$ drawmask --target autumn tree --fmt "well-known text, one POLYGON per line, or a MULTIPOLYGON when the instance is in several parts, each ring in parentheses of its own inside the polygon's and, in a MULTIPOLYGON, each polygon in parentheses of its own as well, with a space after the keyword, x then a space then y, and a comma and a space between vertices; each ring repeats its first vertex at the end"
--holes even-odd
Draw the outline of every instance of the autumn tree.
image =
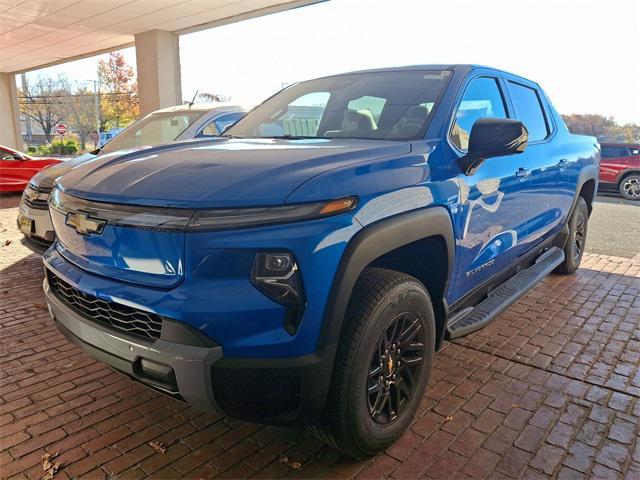
POLYGON ((620 125, 615 121, 613 117, 607 117, 603 115, 595 114, 571 114, 562 116, 569 130, 573 133, 594 136, 600 140, 605 141, 615 141, 632 143, 635 142, 640 142, 640 125, 632 123, 620 125))
POLYGON ((85 150, 87 141, 92 131, 95 131, 97 122, 96 113, 95 97, 94 92, 89 91, 86 86, 78 82, 72 82, 62 75, 58 78, 61 86, 66 93, 63 106, 65 111, 65 116, 72 130, 78 134, 81 150, 85 150))
POLYGON ((202 101, 207 102, 224 102, 228 101, 228 98, 222 95, 214 93, 203 92, 197 94, 197 98, 202 101))
POLYGON ((19 92, 20 104, 21 112, 40 126, 48 143, 52 141, 53 136, 52 131, 55 125, 61 121, 65 116, 64 102, 60 100, 65 97, 66 93, 59 80, 44 75, 40 75, 33 81, 23 84, 19 92))
POLYGON ((101 131, 128 125, 139 116, 139 101, 137 91, 137 84, 133 67, 127 63, 122 52, 111 52, 107 59, 101 59, 98 63, 97 71, 99 83, 101 115, 101 131))

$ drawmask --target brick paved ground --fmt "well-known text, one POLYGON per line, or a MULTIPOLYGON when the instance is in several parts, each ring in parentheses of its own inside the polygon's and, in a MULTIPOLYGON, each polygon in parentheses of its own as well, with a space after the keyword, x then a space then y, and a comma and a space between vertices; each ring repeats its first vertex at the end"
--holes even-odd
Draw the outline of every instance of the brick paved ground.
POLYGON ((44 452, 59 452, 63 468, 54 478, 244 478, 248 477, 341 478, 509 478, 640 478, 640 265, 628 259, 589 255, 576 276, 551 276, 483 331, 445 347, 436 356, 432 379, 412 428, 389 451, 363 464, 348 459, 302 432, 243 423, 200 412, 142 388, 80 352, 58 334, 48 317, 41 291, 42 270, 40 257, 23 246, 13 224, 16 212, 11 199, 0 198, 0 275, 0 472, 2 477, 38 478, 42 475, 41 458, 44 452), (165 454, 156 453, 147 443, 159 440, 168 446, 165 454), (290 465, 300 461, 299 470, 290 465))

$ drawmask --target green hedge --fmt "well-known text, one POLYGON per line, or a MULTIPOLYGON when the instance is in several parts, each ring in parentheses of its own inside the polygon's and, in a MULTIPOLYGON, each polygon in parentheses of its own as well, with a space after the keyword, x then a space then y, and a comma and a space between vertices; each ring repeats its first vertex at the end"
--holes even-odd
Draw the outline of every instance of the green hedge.
MULTIPOLYGON (((73 140, 69 140, 65 141, 53 141, 51 144, 39 146, 36 151, 37 155, 43 156, 48 155, 76 155, 79 150, 77 142, 73 140)), ((33 148, 35 151, 35 147, 29 147, 29 150, 33 148)))

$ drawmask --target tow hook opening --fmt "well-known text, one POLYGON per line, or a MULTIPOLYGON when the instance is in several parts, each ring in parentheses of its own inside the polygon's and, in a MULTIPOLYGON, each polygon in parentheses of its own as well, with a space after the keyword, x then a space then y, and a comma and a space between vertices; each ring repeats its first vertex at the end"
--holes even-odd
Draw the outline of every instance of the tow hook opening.
POLYGON ((178 393, 178 388, 175 376, 175 372, 171 366, 148 359, 139 356, 133 364, 133 370, 136 376, 142 381, 146 383, 149 383, 158 388, 174 393, 178 393))

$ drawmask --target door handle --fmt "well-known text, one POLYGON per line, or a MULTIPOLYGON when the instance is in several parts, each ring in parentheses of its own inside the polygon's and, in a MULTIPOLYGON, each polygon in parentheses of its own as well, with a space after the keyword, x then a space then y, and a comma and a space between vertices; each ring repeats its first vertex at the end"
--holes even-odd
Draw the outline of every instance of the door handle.
POLYGON ((563 159, 559 161, 557 165, 558 166, 560 171, 563 172, 567 169, 567 165, 568 163, 566 159, 563 159))
POLYGON ((520 167, 515 173, 516 178, 518 178, 522 181, 526 179, 530 175, 530 171, 527 169, 523 167, 520 167))

